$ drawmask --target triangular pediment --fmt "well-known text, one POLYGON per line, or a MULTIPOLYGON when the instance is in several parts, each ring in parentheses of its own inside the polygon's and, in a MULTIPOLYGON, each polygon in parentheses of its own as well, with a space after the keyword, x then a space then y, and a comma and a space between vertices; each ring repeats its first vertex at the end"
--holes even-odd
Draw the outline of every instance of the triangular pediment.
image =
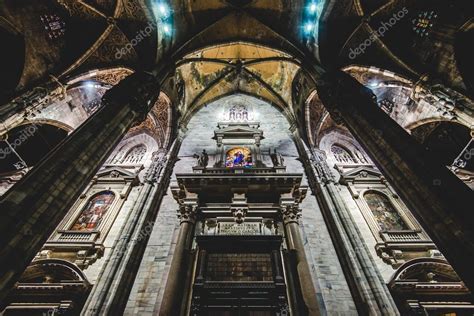
POLYGON ((108 178, 127 179, 134 179, 137 175, 135 171, 127 170, 127 169, 116 166, 108 166, 103 169, 99 171, 96 175, 97 178, 108 178))
POLYGON ((257 129, 248 127, 236 127, 232 126, 234 127, 227 127, 223 129, 220 129, 219 132, 223 132, 228 133, 228 132, 241 133, 255 133, 262 132, 257 129))
POLYGON ((263 131, 258 129, 259 128, 254 128, 247 125, 231 125, 215 130, 215 135, 223 135, 224 133, 224 136, 229 135, 227 136, 236 135, 248 135, 250 136, 256 134, 263 134, 263 131))
POLYGON ((358 181, 359 180, 363 181, 378 180, 382 177, 382 174, 376 169, 371 167, 365 166, 360 166, 342 173, 342 177, 346 180, 358 181))

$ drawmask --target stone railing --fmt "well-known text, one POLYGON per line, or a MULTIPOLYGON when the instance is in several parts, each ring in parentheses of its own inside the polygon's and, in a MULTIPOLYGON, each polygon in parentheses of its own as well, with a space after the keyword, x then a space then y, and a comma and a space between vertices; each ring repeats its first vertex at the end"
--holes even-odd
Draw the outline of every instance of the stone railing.
POLYGON ((224 168, 220 167, 216 168, 193 167, 193 173, 218 174, 259 174, 278 173, 282 173, 286 172, 286 166, 280 167, 240 167, 224 168))
POLYGON ((92 232, 69 231, 58 231, 56 235, 47 242, 48 243, 93 243, 99 236, 99 232, 94 231, 92 232))
POLYGON ((384 231, 380 232, 380 235, 385 243, 401 243, 424 242, 431 242, 431 240, 426 237, 422 231, 414 230, 408 231, 384 231))

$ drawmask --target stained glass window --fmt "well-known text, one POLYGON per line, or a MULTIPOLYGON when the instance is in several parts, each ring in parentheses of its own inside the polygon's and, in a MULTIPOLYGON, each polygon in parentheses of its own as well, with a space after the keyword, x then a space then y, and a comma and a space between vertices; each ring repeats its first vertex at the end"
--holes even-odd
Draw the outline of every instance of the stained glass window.
POLYGON ((349 152, 349 151, 339 145, 333 144, 331 147, 331 151, 337 161, 341 163, 355 163, 357 162, 349 152))
POLYGON ((128 152, 122 160, 122 163, 128 163, 132 164, 141 162, 146 153, 146 146, 142 144, 135 146, 131 149, 128 152))
POLYGON ((413 28, 416 34, 422 37, 428 36, 434 24, 434 22, 437 18, 437 14, 433 11, 422 11, 424 12, 420 12, 416 18, 412 20, 413 28))
POLYGON ((385 195, 379 192, 374 191, 370 191, 366 193, 365 192, 364 197, 376 221, 380 227, 382 231, 392 231, 407 230, 409 229, 407 225, 403 220, 393 205, 385 195))
POLYGON ((92 231, 96 229, 100 224, 107 211, 110 207, 115 198, 115 194, 110 191, 104 191, 96 194, 91 198, 85 207, 82 211, 80 215, 71 228, 71 230, 80 231, 92 231))
POLYGON ((231 149, 227 152, 225 165, 229 168, 238 167, 251 167, 253 166, 252 157, 251 153, 249 149, 244 147, 236 147, 231 149))

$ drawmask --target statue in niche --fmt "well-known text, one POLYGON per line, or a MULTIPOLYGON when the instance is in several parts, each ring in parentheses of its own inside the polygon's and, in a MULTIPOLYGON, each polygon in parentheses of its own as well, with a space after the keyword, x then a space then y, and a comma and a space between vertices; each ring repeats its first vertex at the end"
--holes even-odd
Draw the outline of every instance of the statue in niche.
POLYGON ((284 160, 281 154, 276 151, 276 149, 275 148, 273 153, 272 154, 270 150, 270 156, 274 167, 279 167, 284 166, 284 160))
POLYGON ((246 107, 242 105, 236 105, 229 109, 229 113, 228 120, 231 121, 248 121, 249 119, 248 111, 246 107))
POLYGON ((204 148, 201 155, 195 154, 192 156, 197 159, 197 166, 205 168, 207 167, 209 159, 208 155, 205 149, 204 148))

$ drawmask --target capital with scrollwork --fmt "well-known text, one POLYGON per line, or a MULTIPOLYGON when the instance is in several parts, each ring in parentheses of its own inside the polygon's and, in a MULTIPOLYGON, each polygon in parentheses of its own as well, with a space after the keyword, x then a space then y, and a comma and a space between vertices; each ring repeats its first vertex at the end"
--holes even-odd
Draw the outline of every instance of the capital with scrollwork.
POLYGON ((126 77, 113 87, 106 92, 102 98, 102 102, 110 106, 115 105, 123 105, 127 104, 138 114, 137 121, 138 122, 144 121, 148 113, 158 99, 160 92, 160 88, 158 80, 155 76, 150 73, 145 72, 136 72, 126 77))
POLYGON ((302 209, 301 211, 301 209, 297 203, 293 203, 291 204, 287 204, 282 206, 280 210, 281 210, 282 220, 285 225, 291 223, 297 223, 298 225, 298 220, 301 216, 302 209))
POLYGON ((194 224, 196 220, 196 217, 198 208, 197 204, 184 204, 180 206, 178 210, 178 217, 180 220, 180 224, 187 222, 194 224))

